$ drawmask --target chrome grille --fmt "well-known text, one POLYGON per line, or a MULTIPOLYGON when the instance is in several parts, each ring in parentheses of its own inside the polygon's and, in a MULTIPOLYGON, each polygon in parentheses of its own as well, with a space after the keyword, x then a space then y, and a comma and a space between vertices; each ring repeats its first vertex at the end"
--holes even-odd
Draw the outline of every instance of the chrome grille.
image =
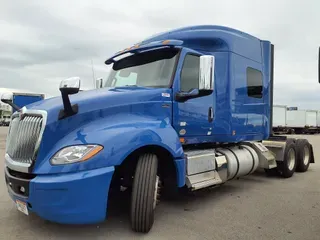
POLYGON ((11 121, 8 135, 7 139, 6 152, 12 160, 18 162, 23 163, 27 163, 31 164, 35 159, 42 135, 44 126, 44 118, 42 114, 22 113, 23 117, 21 119, 21 114, 14 114, 11 121))

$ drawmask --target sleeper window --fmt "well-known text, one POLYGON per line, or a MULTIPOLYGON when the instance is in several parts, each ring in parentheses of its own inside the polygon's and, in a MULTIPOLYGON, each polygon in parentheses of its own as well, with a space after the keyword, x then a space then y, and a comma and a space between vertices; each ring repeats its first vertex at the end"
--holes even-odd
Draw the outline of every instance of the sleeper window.
POLYGON ((263 88, 263 84, 262 75, 261 71, 248 67, 247 70, 247 93, 249 97, 258 98, 262 98, 263 88))

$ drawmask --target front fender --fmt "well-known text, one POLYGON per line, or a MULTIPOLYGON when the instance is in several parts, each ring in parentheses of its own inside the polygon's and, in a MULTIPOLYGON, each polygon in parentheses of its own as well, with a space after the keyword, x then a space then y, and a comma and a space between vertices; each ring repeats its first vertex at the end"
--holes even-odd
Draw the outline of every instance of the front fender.
POLYGON ((87 124, 71 132, 58 141, 50 150, 46 155, 45 159, 41 160, 37 160, 34 170, 34 174, 50 174, 68 172, 73 172, 112 166, 120 165, 127 156, 135 150, 143 146, 152 145, 156 145, 164 148, 169 151, 175 160, 175 164, 177 168, 178 182, 178 186, 183 185, 184 179, 184 153, 178 135, 171 125, 169 119, 159 120, 150 119, 139 116, 129 116, 120 115, 111 119, 103 118, 87 124), (79 144, 101 144, 104 148, 102 151, 91 159, 83 162, 57 166, 52 166, 49 161, 57 151, 64 147, 79 144))

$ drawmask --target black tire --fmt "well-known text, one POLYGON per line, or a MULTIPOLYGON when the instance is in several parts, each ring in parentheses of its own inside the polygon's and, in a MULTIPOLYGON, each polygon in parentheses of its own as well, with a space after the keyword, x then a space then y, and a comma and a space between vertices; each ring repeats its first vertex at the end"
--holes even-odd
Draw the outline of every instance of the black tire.
POLYGON ((294 173, 296 169, 297 164, 297 160, 296 147, 295 143, 293 139, 287 139, 286 148, 285 146, 284 155, 283 161, 279 162, 277 162, 277 168, 280 175, 285 178, 291 178, 294 173), (292 159, 292 163, 291 161, 292 159))
POLYGON ((278 174, 277 168, 272 168, 274 169, 264 169, 266 176, 270 177, 273 176, 277 176, 278 174))
POLYGON ((309 142, 305 139, 297 139, 296 143, 297 157, 297 164, 296 171, 301 172, 306 172, 308 169, 310 164, 312 149, 311 151, 311 146, 309 142))
POLYGON ((154 204, 156 195, 159 195, 156 191, 156 184, 159 180, 157 175, 158 163, 158 159, 156 155, 148 153, 149 154, 144 154, 139 157, 134 176, 133 184, 132 188, 131 205, 131 226, 134 231, 139 232, 145 233, 149 232, 153 225, 154 221, 154 213, 155 209, 154 204))

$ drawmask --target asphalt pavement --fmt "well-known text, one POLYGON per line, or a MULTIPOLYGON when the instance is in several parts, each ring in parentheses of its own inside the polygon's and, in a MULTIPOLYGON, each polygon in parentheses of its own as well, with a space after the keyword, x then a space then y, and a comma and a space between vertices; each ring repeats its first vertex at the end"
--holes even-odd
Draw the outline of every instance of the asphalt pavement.
MULTIPOLYGON (((252 175, 228 182, 220 187, 198 192, 192 196, 184 197, 175 202, 161 202, 156 211, 156 219, 152 230, 147 234, 138 234, 131 231, 128 219, 128 201, 116 202, 111 205, 109 211, 109 218, 104 222, 99 224, 82 226, 72 225, 61 225, 46 221, 35 215, 26 216, 18 211, 15 205, 8 196, 3 171, 0 171, 0 239, 8 240, 13 239, 33 240, 44 239, 138 239, 216 239, 234 239, 257 240, 267 239, 320 240, 320 135, 303 136, 313 144, 316 163, 311 165, 307 173, 296 173, 291 179, 284 179, 277 177, 266 177, 264 172, 258 171, 252 175)), ((0 156, 4 156, 7 127, 0 127, 0 156)), ((3 159, 0 163, 0 168, 3 169, 4 162, 3 159)))

